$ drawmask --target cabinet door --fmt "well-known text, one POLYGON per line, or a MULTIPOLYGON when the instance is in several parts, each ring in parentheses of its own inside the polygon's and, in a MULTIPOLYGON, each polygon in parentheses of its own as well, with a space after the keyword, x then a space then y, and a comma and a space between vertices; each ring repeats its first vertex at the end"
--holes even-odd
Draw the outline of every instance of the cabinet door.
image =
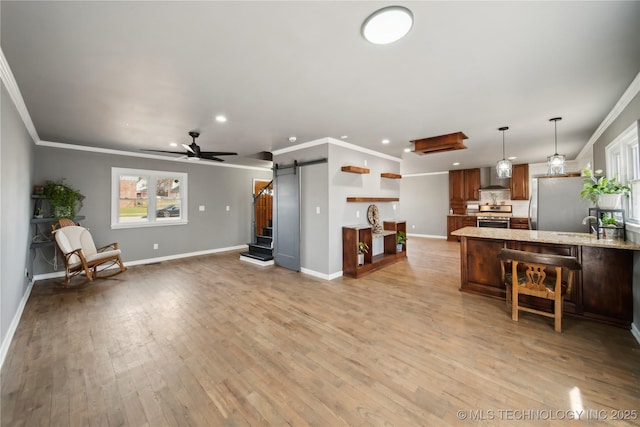
POLYGON ((460 214, 464 213, 465 207, 465 195, 464 174, 464 170, 458 170, 454 171, 449 171, 449 189, 450 209, 452 209, 454 214, 460 214))
POLYGON ((529 200, 529 181, 528 164, 521 164, 519 165, 513 165, 512 170, 512 177, 510 181, 511 200, 529 200))
POLYGON ((525 230, 529 229, 528 218, 511 218, 511 223, 510 225, 512 229, 525 229, 525 230))
POLYGON ((453 216, 449 215, 451 216, 447 216, 447 241, 459 241, 459 237, 451 235, 451 231, 452 232, 461 228, 462 228, 463 220, 464 217, 460 216, 453 216))
POLYGON ((465 199, 465 201, 479 201, 480 199, 479 188, 480 190, 480 168, 470 169, 464 170, 465 199))

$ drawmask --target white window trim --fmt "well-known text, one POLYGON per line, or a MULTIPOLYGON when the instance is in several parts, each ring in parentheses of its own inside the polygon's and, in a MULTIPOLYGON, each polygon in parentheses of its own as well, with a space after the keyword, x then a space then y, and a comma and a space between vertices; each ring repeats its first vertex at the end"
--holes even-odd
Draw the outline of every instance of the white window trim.
MULTIPOLYGON (((620 183, 630 185, 629 174, 630 161, 629 158, 630 148, 634 145, 638 144, 640 135, 639 122, 635 121, 632 125, 627 128, 610 143, 605 148, 605 155, 607 170, 607 176, 612 177, 616 175, 620 183), (614 164, 616 156, 619 156, 620 164, 614 164)), ((636 212, 632 218, 631 205, 629 198, 623 197, 622 206, 625 211, 627 224, 632 226, 629 228, 636 228, 640 223, 640 213, 636 212)), ((631 197, 640 197, 640 194, 632 194, 631 197)))
POLYGON ((187 173, 179 172, 138 169, 112 167, 111 186, 111 229, 117 229, 136 228, 166 226, 184 225, 188 224, 188 190, 187 173), (144 222, 124 223, 119 223, 119 200, 120 178, 121 175, 144 176, 149 176, 149 183, 148 194, 155 194, 155 186, 156 178, 162 177, 173 176, 180 178, 181 203, 180 210, 181 217, 176 219, 164 219, 161 221, 156 221, 155 213, 156 211, 156 197, 148 197, 148 220, 144 222))

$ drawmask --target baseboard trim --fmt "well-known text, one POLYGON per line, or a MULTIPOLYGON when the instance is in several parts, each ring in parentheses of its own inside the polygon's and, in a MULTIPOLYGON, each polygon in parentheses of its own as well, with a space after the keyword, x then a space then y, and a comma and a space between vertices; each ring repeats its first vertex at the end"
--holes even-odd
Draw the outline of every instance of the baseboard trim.
POLYGON ((334 279, 342 276, 342 271, 330 274, 321 273, 316 271, 305 268, 301 268, 301 272, 305 274, 325 280, 330 281, 334 279))
POLYGON ((34 281, 30 281, 24 294, 21 300, 4 339, 0 348, 0 371, 2 368, 14 335, 16 331, 25 307, 28 300, 33 287, 34 281))
POLYGON ((631 328, 630 330, 632 334, 638 343, 640 344, 640 331, 637 327, 635 323, 633 323, 631 324, 631 328))
POLYGON ((410 237, 432 238, 435 239, 442 239, 446 240, 447 237, 446 236, 434 235, 416 234, 411 233, 407 233, 407 236, 410 237))
MULTIPOLYGON (((247 245, 243 243, 243 245, 221 248, 212 249, 208 250, 186 253, 146 259, 131 261, 124 261, 124 265, 127 267, 132 266, 149 264, 178 259, 224 252, 240 250, 247 250, 247 245)), ((64 277, 64 271, 54 272, 36 275, 34 277, 34 281, 43 280, 54 278, 64 277)), ((119 268, 115 265, 110 268, 119 268)))

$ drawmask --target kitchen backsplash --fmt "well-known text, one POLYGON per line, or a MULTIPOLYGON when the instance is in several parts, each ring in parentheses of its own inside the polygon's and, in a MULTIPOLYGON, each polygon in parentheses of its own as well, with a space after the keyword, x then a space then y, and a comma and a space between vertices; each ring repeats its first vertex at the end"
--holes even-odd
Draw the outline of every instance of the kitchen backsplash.
POLYGON ((480 191, 480 202, 469 202, 468 205, 487 204, 493 204, 493 199, 492 195, 495 195, 495 200, 496 204, 501 204, 512 205, 512 211, 513 217, 518 217, 527 218, 529 215, 528 211, 529 207, 529 200, 510 200, 510 190, 497 190, 493 191, 480 191))

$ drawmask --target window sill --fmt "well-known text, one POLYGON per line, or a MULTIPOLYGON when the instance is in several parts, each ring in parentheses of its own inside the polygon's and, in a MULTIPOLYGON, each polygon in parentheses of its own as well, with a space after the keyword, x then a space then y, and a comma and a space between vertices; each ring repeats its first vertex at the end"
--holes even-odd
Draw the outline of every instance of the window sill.
POLYGON ((177 220, 175 221, 162 221, 158 222, 136 223, 131 223, 111 224, 111 229, 128 229, 135 228, 158 227, 162 227, 180 225, 187 225, 189 221, 185 220, 177 220))

